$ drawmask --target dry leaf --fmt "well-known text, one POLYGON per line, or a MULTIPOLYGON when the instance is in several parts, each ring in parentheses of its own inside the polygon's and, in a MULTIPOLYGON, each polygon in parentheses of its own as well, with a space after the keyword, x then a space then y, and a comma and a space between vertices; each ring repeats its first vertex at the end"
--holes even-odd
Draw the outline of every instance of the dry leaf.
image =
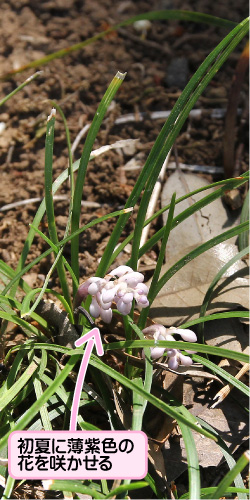
POLYGON ((239 320, 239 318, 233 318, 227 319, 223 319, 205 323, 205 327, 204 331, 205 335, 205 341, 208 345, 215 346, 240 352, 244 352, 248 347, 249 340, 247 331, 243 324, 239 320))
MULTIPOLYGON (((248 438, 248 418, 246 413, 236 402, 232 404, 231 397, 227 398, 219 407, 212 409, 210 407, 219 385, 212 384, 210 388, 205 387, 204 383, 191 380, 186 380, 184 386, 184 403, 192 414, 202 419, 212 426, 220 435, 232 452, 245 440, 248 438)), ((165 443, 163 454, 165 461, 168 481, 175 480, 183 471, 187 469, 187 459, 185 447, 183 439, 179 437, 174 436, 165 443)), ((218 466, 223 457, 220 447, 213 441, 204 437, 200 433, 193 432, 193 435, 199 458, 199 462, 202 467, 218 466)), ((241 404, 247 403, 243 398, 247 399, 238 390, 237 395, 240 399, 241 404)))
MULTIPOLYGON (((200 309, 205 295, 212 280, 225 263, 238 253, 238 249, 235 245, 227 243, 221 243, 188 263, 175 274, 164 286, 154 301, 150 311, 150 315, 153 320, 168 326, 180 324, 198 317, 200 313, 200 309)), ((225 277, 220 281, 218 290, 209 307, 206 313, 212 313, 220 311, 233 310, 241 306, 247 309, 249 304, 248 295, 249 280, 245 277, 249 268, 240 260, 235 263, 227 272, 225 277)), ((178 261, 181 255, 175 254, 162 268, 161 275, 163 275, 172 265, 178 261)))
MULTIPOLYGON (((191 246, 196 247, 202 243, 220 234, 234 225, 239 214, 235 212, 231 214, 225 207, 221 199, 217 199, 208 205, 202 208, 171 231, 166 250, 166 261, 176 255, 182 256, 186 254, 186 249, 191 246)), ((185 174, 176 170, 167 180, 163 188, 161 203, 163 207, 170 203, 173 193, 176 192, 176 198, 183 196, 192 191, 210 185, 205 179, 201 178, 194 174, 185 174)), ((179 213, 188 208, 193 204, 217 189, 213 188, 197 194, 187 199, 176 205, 174 214, 176 218, 179 213)), ((166 223, 168 212, 163 213, 163 222, 166 223)), ((234 237, 230 242, 236 242, 234 237)))

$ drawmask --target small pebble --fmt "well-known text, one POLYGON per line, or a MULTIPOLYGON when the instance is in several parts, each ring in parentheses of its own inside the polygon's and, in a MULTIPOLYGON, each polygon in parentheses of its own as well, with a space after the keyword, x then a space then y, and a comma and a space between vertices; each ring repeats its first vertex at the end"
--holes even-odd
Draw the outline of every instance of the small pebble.
POLYGON ((165 80, 168 87, 176 87, 180 89, 184 89, 188 81, 189 71, 188 64, 188 60, 184 57, 177 57, 171 61, 167 69, 167 75, 165 80))

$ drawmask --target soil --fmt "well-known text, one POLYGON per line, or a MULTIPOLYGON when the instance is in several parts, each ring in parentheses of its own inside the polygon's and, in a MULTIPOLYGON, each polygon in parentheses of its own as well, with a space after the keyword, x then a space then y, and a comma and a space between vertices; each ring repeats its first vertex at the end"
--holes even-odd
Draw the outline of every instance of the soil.
MULTIPOLYGON (((97 217, 123 207, 139 173, 165 121, 151 118, 151 112, 171 110, 186 83, 209 53, 230 30, 222 28, 180 21, 154 21, 144 38, 131 26, 121 29, 86 47, 40 67, 41 75, 1 107, 0 120, 4 129, 0 135, 1 188, 0 195, 0 258, 14 269, 17 265, 26 236, 39 204, 28 200, 44 197, 44 153, 46 120, 51 110, 51 100, 55 100, 62 108, 67 120, 72 142, 84 126, 91 123, 99 103, 108 85, 118 70, 128 73, 107 114, 95 143, 94 149, 121 139, 138 139, 131 147, 109 151, 90 162, 82 199, 98 204, 82 208, 81 225, 97 217), (120 117, 132 113, 136 120, 119 124, 114 122, 120 117), (132 158, 136 158, 137 170, 122 169, 132 158), (4 205, 26 200, 26 204, 7 209, 4 205), (143 113, 143 120, 138 120, 139 113, 143 113)), ((39 2, 32 0, 1 1, 0 36, 0 77, 9 72, 31 61, 84 40, 116 23, 138 14, 152 10, 171 9, 193 10, 226 18, 236 22, 243 20, 248 14, 246 0, 220 0, 215 3, 208 0, 158 0, 120 1, 102 0, 50 0, 39 2)), ((225 118, 214 119, 209 112, 214 108, 226 109, 235 68, 246 41, 243 40, 218 73, 195 106, 204 112, 200 118, 189 118, 176 142, 176 150, 179 162, 184 164, 215 166, 215 173, 206 175, 211 181, 223 178, 223 142, 225 118)), ((114 225, 113 221, 98 225, 96 229, 83 233, 80 239, 80 267, 81 279, 94 273, 114 225)), ((242 111, 238 117, 235 139, 235 154, 241 173, 248 167, 246 114, 248 89, 246 81, 242 87, 238 106, 242 111)), ((54 150, 54 179, 68 166, 68 155, 63 122, 57 113, 54 150)), ((66 183, 56 194, 65 195, 65 200, 54 201, 59 239, 63 237, 66 224, 69 202, 69 187, 66 183)), ((35 71, 29 70, 0 82, 0 99, 5 97, 35 71)), ((30 277, 31 285, 41 286, 52 260, 48 259, 33 268, 30 277)), ((37 236, 26 261, 31 261, 47 248, 47 244, 37 236)), ((75 159, 80 158, 84 144, 83 137, 74 154, 75 159)), ((57 278, 53 276, 50 286, 57 287, 57 278)), ((46 218, 39 227, 46 233, 46 218)), ((149 258, 157 259, 157 247, 149 258)), ((132 218, 126 231, 134 227, 132 218)), ((64 255, 70 259, 68 246, 64 255)), ((173 152, 170 161, 176 161, 173 152)))
MULTIPOLYGON (((116 210, 124 205, 140 170, 125 170, 121 169, 135 156, 137 165, 142 167, 165 119, 151 120, 150 112, 171 110, 185 84, 207 55, 226 34, 228 30, 220 28, 179 21, 164 22, 154 21, 144 40, 131 25, 61 59, 56 60, 38 69, 43 71, 39 78, 8 101, 1 109, 0 120, 5 128, 0 135, 1 186, 0 207, 23 200, 28 202, 22 206, 0 211, 0 256, 9 266, 16 267, 29 228, 39 203, 31 203, 30 199, 44 197, 44 152, 46 119, 51 109, 50 98, 60 104, 66 117, 72 142, 83 127, 91 122, 105 90, 117 71, 127 72, 127 76, 107 114, 97 138, 94 149, 121 139, 137 139, 134 147, 110 151, 90 162, 82 199, 100 204, 98 208, 94 207, 82 208, 81 225, 97 216, 116 210), (135 121, 117 125, 114 120, 129 113, 135 115, 135 121), (138 112, 144 113, 142 121, 138 121, 138 112)), ((110 0, 72 1, 54 0, 39 2, 28 0, 15 0, 1 3, 0 38, 1 75, 52 52, 82 41, 114 24, 137 14, 154 9, 179 8, 217 15, 238 22, 248 15, 245 1, 220 0, 215 6, 208 0, 189 2, 162 0, 156 2, 144 1, 120 1, 113 4, 110 0)), ((207 115, 197 119, 189 119, 177 141, 178 162, 189 164, 223 166, 223 149, 224 119, 214 119, 207 115)), ((199 109, 226 108, 235 67, 246 41, 242 41, 195 106, 199 109)), ((114 222, 106 222, 82 236, 80 242, 80 269, 82 278, 93 273, 112 229, 114 222)), ((64 127, 61 118, 57 115, 54 151, 54 179, 67 167, 68 157, 64 127)), ((69 187, 65 184, 57 194, 65 195, 66 201, 54 201, 59 238, 63 237, 69 205, 69 187)), ((247 131, 241 128, 241 134, 236 135, 236 152, 240 145, 240 172, 247 169, 247 131)), ((0 83, 1 99, 10 92, 35 70, 30 70, 0 83)), ((34 269, 34 284, 40 285, 51 264, 49 258, 34 269)), ((47 248, 46 243, 37 237, 26 262, 31 261, 47 248)), ((247 99, 247 85, 242 88, 239 106, 245 111, 247 99)), ((80 157, 84 143, 84 137, 75 151, 75 160, 80 157)), ((46 233, 46 219, 39 228, 46 233)), ((218 172, 217 180, 224 175, 218 172)))

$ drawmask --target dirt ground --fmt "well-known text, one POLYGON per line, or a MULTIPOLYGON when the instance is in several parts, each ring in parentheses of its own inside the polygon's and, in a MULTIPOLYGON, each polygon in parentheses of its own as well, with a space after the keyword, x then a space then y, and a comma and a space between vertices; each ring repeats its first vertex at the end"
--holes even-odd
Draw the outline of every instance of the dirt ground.
MULTIPOLYGON (((1 107, 0 120, 4 129, 0 135, 1 187, 0 198, 0 258, 13 267, 17 265, 24 241, 38 206, 28 200, 44 196, 44 152, 46 119, 51 109, 50 99, 56 100, 62 108, 67 119, 72 142, 83 127, 90 123, 107 86, 118 70, 128 74, 108 112, 97 138, 95 148, 123 139, 139 139, 133 147, 108 152, 90 163, 84 188, 83 199, 100 205, 82 208, 81 224, 123 206, 139 172, 138 168, 134 170, 122 170, 133 157, 138 165, 142 167, 165 119, 150 119, 150 112, 171 110, 183 87, 206 56, 227 33, 226 29, 178 21, 154 21, 144 41, 133 26, 126 27, 83 49, 40 68, 43 72, 38 78, 1 107), (131 112, 136 119, 122 124, 115 124, 116 119, 131 112), (23 206, 3 210, 6 204, 14 203, 26 199, 23 206), (138 121, 138 113, 144 113, 142 121, 138 121)), ((176 0, 142 1, 119 1, 114 3, 109 0, 94 1, 54 0, 39 2, 24 0, 1 2, 0 35, 0 71, 2 75, 35 59, 88 38, 114 24, 137 14, 152 10, 171 8, 193 10, 224 17, 237 22, 247 16, 246 1, 221 0, 215 4, 207 0, 199 0, 192 2, 176 0)), ((213 119, 209 113, 213 108, 226 108, 233 75, 240 53, 244 46, 244 40, 214 79, 198 102, 196 108, 209 111, 199 119, 189 119, 177 141, 178 161, 188 164, 223 166, 223 149, 224 119, 213 119)), ((93 272, 114 224, 106 222, 82 236, 80 261, 82 278, 93 272)), ((54 158, 54 178, 67 167, 67 150, 63 123, 58 115, 56 124, 54 158)), ((67 218, 69 189, 65 183, 59 194, 65 196, 65 200, 55 202, 59 238, 63 236, 67 218)), ((236 149, 241 145, 239 161, 241 172, 247 169, 247 131, 241 127, 239 116, 240 137, 236 136, 236 149)), ((4 97, 35 70, 30 70, 0 83, 0 98, 4 97)), ((49 259, 34 269, 34 284, 40 285, 50 265, 49 259)), ((28 262, 46 249, 46 244, 37 237, 28 258, 28 262)), ((244 110, 247 104, 247 86, 242 89, 239 106, 244 110)), ((75 160, 80 157, 84 143, 84 136, 74 154, 75 160)), ((211 178, 218 180, 224 176, 218 168, 218 172, 211 178)), ((46 232, 46 220, 40 228, 46 232)))
MULTIPOLYGON (((28 200, 44 197, 44 153, 46 122, 52 106, 50 100, 55 100, 64 110, 73 143, 79 133, 92 119, 108 85, 118 70, 127 73, 126 78, 109 109, 97 138, 94 149, 121 139, 137 139, 133 146, 110 151, 90 162, 82 199, 91 203, 82 208, 81 225, 97 217, 123 207, 139 173, 164 123, 164 119, 152 119, 151 112, 171 110, 185 85, 204 59, 230 30, 180 21, 154 21, 143 39, 133 25, 119 30, 92 44, 61 59, 57 59, 40 68, 42 72, 38 78, 0 108, 0 154, 1 176, 0 205, 0 258, 12 267, 16 267, 29 229, 39 204, 28 200), (128 118, 122 123, 115 123, 119 118, 132 113, 134 122, 128 118), (10 209, 6 205, 25 200, 25 204, 10 209), (132 159, 137 169, 130 169, 126 166, 132 159)), ((239 22, 249 15, 246 0, 219 0, 215 3, 208 0, 141 0, 137 1, 123 0, 51 0, 39 2, 32 0, 1 1, 0 32, 0 78, 5 74, 31 61, 89 38, 116 23, 150 10, 173 9, 194 10, 239 22)), ((210 181, 223 179, 223 142, 225 122, 224 116, 215 119, 211 113, 214 108, 226 110, 235 67, 247 41, 243 40, 218 73, 195 106, 204 113, 198 118, 189 118, 176 142, 176 151, 180 163, 215 167, 213 174, 207 172, 206 176, 210 181)), ((113 221, 98 225, 96 229, 83 233, 80 239, 80 267, 81 279, 94 273, 114 225, 113 221)), ((246 81, 241 89, 235 144, 235 154, 241 173, 248 168, 248 137, 246 113, 248 106, 248 89, 246 81)), ((68 166, 68 156, 63 122, 58 114, 56 124, 54 154, 54 179, 68 166)), ((59 239, 63 237, 66 224, 69 202, 69 187, 65 183, 58 193, 66 198, 54 202, 59 239)), ((30 70, 6 80, 0 80, 0 100, 35 71, 30 70)), ((48 258, 32 269, 30 285, 41 286, 52 261, 48 258)), ((37 236, 26 261, 31 261, 47 248, 47 244, 37 236)), ((75 160, 80 158, 84 144, 85 133, 73 156, 75 160)), ((57 288, 56 276, 51 279, 50 286, 57 288)), ((39 228, 46 233, 46 218, 39 228)), ((69 247, 65 248, 65 256, 70 258, 69 247)), ((157 258, 157 248, 149 257, 157 258)), ((175 161, 174 152, 169 161, 175 161)), ((129 226, 133 228, 133 217, 129 226)))

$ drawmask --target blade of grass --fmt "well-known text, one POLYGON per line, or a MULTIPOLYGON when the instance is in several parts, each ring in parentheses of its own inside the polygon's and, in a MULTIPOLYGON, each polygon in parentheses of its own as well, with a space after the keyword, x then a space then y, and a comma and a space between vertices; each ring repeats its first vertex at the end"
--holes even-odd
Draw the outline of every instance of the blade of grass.
MULTIPOLYGON (((236 463, 236 462, 229 449, 225 442, 217 432, 217 431, 201 418, 197 417, 197 421, 202 425, 209 430, 213 430, 218 436, 218 445, 220 448, 227 462, 229 468, 231 469, 236 463)), ((243 480, 240 474, 238 474, 235 478, 234 482, 237 489, 238 497, 241 500, 247 500, 248 496, 239 490, 244 490, 244 485, 243 480)))
MULTIPOLYGON (((43 288, 37 288, 33 290, 32 290, 25 296, 21 306, 21 316, 23 319, 26 315, 30 316, 33 312, 32 307, 30 310, 30 303, 33 299, 35 295, 43 290, 43 288)), ((44 291, 45 293, 49 293, 55 296, 61 303, 65 309, 68 314, 71 321, 73 324, 73 317, 72 312, 68 304, 68 303, 63 296, 54 290, 52 290, 48 288, 47 287, 44 291)), ((35 310, 36 305, 36 303, 34 308, 35 310)))
POLYGON ((105 499, 112 498, 115 496, 119 495, 127 491, 131 491, 144 488, 148 486, 148 483, 145 481, 139 481, 131 484, 123 485, 119 486, 113 490, 110 491, 105 497, 105 499))
POLYGON ((223 233, 205 242, 187 254, 183 257, 170 268, 160 279, 156 285, 154 290, 152 294, 152 301, 157 296, 161 289, 170 278, 180 269, 187 263, 193 260, 194 258, 203 253, 207 250, 228 239, 234 236, 236 236, 247 230, 249 227, 249 222, 244 222, 235 227, 234 227, 223 233))
POLYGON ((32 361, 25 371, 9 390, 5 391, 3 396, 0 399, 0 411, 2 411, 12 400, 22 388, 26 385, 28 381, 34 373, 34 372, 38 370, 37 362, 32 361))
MULTIPOLYGON (((201 65, 187 85, 176 103, 169 117, 157 139, 151 151, 144 167, 125 206, 134 206, 138 199, 146 183, 146 188, 140 204, 136 222, 136 228, 131 261, 131 267, 136 268, 139 255, 139 247, 142 228, 145 220, 145 215, 148 201, 162 165, 166 157, 185 121, 189 113, 205 88, 233 50, 249 30, 248 19, 246 19, 227 35, 209 55, 201 65)), ((124 216, 125 217, 119 218, 107 245, 97 271, 97 275, 101 276, 105 274, 109 265, 112 254, 128 218, 124 216)))
POLYGON ((71 480, 51 480, 48 489, 50 491, 55 490, 64 491, 68 491, 76 493, 79 493, 90 496, 92 498, 100 499, 105 498, 105 495, 90 486, 86 486, 81 483, 83 482, 71 480))
MULTIPOLYGON (((51 248, 44 252, 30 263, 24 267, 21 271, 17 272, 13 271, 13 277, 11 280, 1 293, 4 295, 12 288, 12 286, 16 284, 24 274, 28 272, 32 267, 38 263, 44 258, 50 254, 54 249, 55 252, 55 247, 60 248, 66 243, 73 239, 75 236, 99 223, 100 223, 109 219, 131 211, 130 209, 123 209, 118 211, 105 215, 94 220, 80 228, 74 233, 70 235, 66 238, 62 240, 54 246, 53 246, 53 250, 51 248)), ((49 244, 53 245, 52 242, 49 244)), ((0 263, 1 265, 1 260, 0 263)))
POLYGON ((179 328, 188 328, 193 325, 208 321, 212 321, 218 319, 230 318, 235 317, 233 318, 240 317, 249 317, 249 311, 227 311, 229 312, 216 313, 195 319, 182 324, 179 328))
MULTIPOLYGON (((4 311, 10 314, 13 314, 13 310, 14 308, 19 310, 20 312, 22 309, 22 304, 18 301, 8 296, 0 296, 0 300, 1 308, 5 302, 7 304, 9 305, 9 309, 4 311)), ((38 322, 45 329, 47 329, 48 325, 46 321, 37 314, 33 313, 31 317, 32 317, 32 319, 38 322)), ((49 293, 54 293, 54 290, 49 293)), ((45 336, 44 335, 44 340, 46 340, 45 336)), ((55 294, 57 297, 57 292, 55 294)))
POLYGON ((244 383, 237 379, 229 373, 218 366, 214 363, 204 357, 199 356, 197 355, 193 355, 192 358, 193 360, 198 362, 202 364, 207 367, 217 375, 222 377, 224 379, 242 392, 248 397, 250 396, 249 388, 244 383))
POLYGON ((0 106, 2 106, 4 104, 17 93, 34 80, 40 75, 41 75, 42 71, 39 71, 29 77, 21 84, 15 89, 1 100, 0 101, 0 106))
MULTIPOLYGON (((57 229, 56 228, 52 190, 53 162, 54 133, 55 121, 55 109, 52 109, 51 114, 48 118, 47 122, 47 126, 45 148, 45 199, 46 211, 48 223, 48 227, 50 238, 54 244, 58 243, 57 229)), ((56 265, 59 278, 64 297, 67 302, 72 310, 72 305, 71 298, 68 286, 64 267, 63 262, 61 258, 61 254, 63 250, 63 246, 62 248, 56 257, 57 262, 56 265)))
MULTIPOLYGON (((250 498, 246 495, 249 495, 250 490, 246 488, 241 488, 239 489, 235 487, 228 487, 225 491, 225 493, 228 497, 228 494, 239 493, 245 493, 244 498, 250 498)), ((203 488, 200 490, 201 494, 201 499, 205 498, 205 499, 209 498, 207 495, 211 494, 211 498, 215 498, 214 497, 213 495, 216 490, 216 487, 206 487, 208 488, 203 488)), ((184 500, 190 498, 189 496, 189 492, 184 494, 180 497, 179 498, 184 500)))
MULTIPOLYGON (((190 207, 182 212, 173 220, 172 229, 191 215, 216 199, 222 196, 226 190, 229 190, 238 187, 238 182, 240 186, 241 185, 248 181, 248 176, 242 175, 242 180, 230 179, 225 180, 210 184, 209 186, 205 186, 189 193, 181 197, 176 200, 176 204, 177 204, 184 200, 194 196, 196 194, 214 187, 217 187, 223 184, 222 188, 216 190, 216 193, 212 193, 195 203, 190 207)), ((134 231, 132 231, 128 237, 124 241, 118 245, 117 249, 113 253, 111 259, 110 257, 108 268, 119 254, 129 242, 133 239, 134 235, 134 231)), ((146 244, 148 249, 158 242, 163 236, 164 230, 164 226, 150 238, 146 244)), ((169 204, 158 211, 148 219, 144 223, 143 227, 144 227, 158 217, 163 213, 170 208, 170 204, 169 204)), ((143 249, 146 247, 144 246, 141 248, 143 249)), ((142 255, 140 248, 140 255, 142 255)))
MULTIPOLYGON (((156 342, 153 340, 133 340, 127 341, 114 342, 107 344, 103 344, 104 351, 111 350, 121 349, 125 349, 129 347, 136 348, 155 347, 156 345, 159 347, 172 348, 174 343, 176 349, 186 350, 186 349, 226 358, 233 359, 247 363, 248 361, 248 355, 243 353, 226 349, 220 347, 210 346, 202 344, 198 344, 194 343, 177 341, 164 341, 160 340, 156 342)), ((132 328, 135 329, 135 325, 132 325, 132 328)))
MULTIPOLYGON (((38 399, 42 396, 43 392, 41 380, 40 379, 46 367, 47 363, 47 354, 45 350, 42 350, 42 355, 39 366, 39 370, 38 373, 33 375, 32 380, 33 378, 33 383, 36 396, 36 399, 38 399)), ((40 413, 42 425, 44 430, 53 430, 48 411, 46 405, 44 404, 40 409, 40 413)))
POLYGON ((29 336, 34 336, 39 338, 40 334, 40 332, 36 327, 24 320, 18 317, 14 312, 14 314, 10 314, 3 312, 5 311, 0 311, 0 318, 13 323, 19 325, 25 333, 29 336))
POLYGON ((189 428, 181 422, 179 424, 184 442, 187 456, 188 470, 188 474, 190 489, 190 493, 189 498, 192 500, 200 500, 200 476, 199 461, 194 439, 190 428, 189 428))
MULTIPOLYGON (((174 212, 175 207, 176 193, 172 195, 167 221, 164 230, 159 256, 158 257, 156 266, 149 289, 148 295, 147 295, 149 303, 150 304, 152 303, 152 298, 154 294, 154 289, 157 284, 165 257, 165 252, 170 232, 172 227, 174 212)), ((141 310, 140 317, 138 323, 139 328, 144 327, 147 318, 149 313, 150 305, 148 307, 141 310)))
MULTIPOLYGON (((245 199, 244 202, 242 209, 240 221, 241 222, 249 221, 249 191, 248 191, 245 199)), ((249 236, 248 232, 245 232, 240 235, 239 236, 239 250, 241 250, 246 247, 249 246, 249 236)))
POLYGON ((249 452, 245 452, 238 460, 234 466, 225 476, 219 484, 217 488, 212 494, 207 497, 213 499, 218 499, 224 495, 226 490, 232 483, 238 474, 241 473, 244 468, 248 465, 250 456, 249 457, 249 452))
MULTIPOLYGON (((213 279, 209 286, 209 287, 204 297, 203 302, 201 306, 200 313, 200 317, 204 316, 215 292, 214 290, 216 285, 226 272, 233 264, 239 260, 249 252, 249 248, 244 248, 244 249, 227 262, 219 271, 213 279)), ((200 343, 204 343, 204 323, 200 323, 198 330, 198 340, 200 343)), ((245 234, 244 232, 240 234, 245 234)), ((232 278, 233 280, 233 275, 232 278)))
MULTIPOLYGON (((64 246, 63 242, 61 246, 57 245, 56 245, 41 231, 37 228, 31 224, 30 223, 30 227, 34 229, 36 233, 40 235, 43 240, 46 241, 53 251, 57 254, 59 253, 59 248, 61 248, 64 246)), ((64 264, 66 268, 69 272, 72 278, 72 280, 75 284, 77 287, 77 281, 73 271, 67 260, 62 255, 62 259, 64 264)), ((47 286, 51 275, 53 270, 53 266, 52 266, 49 271, 44 282, 44 284, 42 288, 44 290, 47 286)), ((66 230, 65 233, 64 238, 68 237, 66 234, 66 230)), ((68 227, 68 222, 67 225, 68 227)))
MULTIPOLYGON (((72 215, 72 225, 71 229, 72 233, 78 230, 79 226, 81 208, 81 204, 83 188, 87 167, 94 142, 108 108, 116 93, 120 87, 126 75, 127 74, 118 72, 113 79, 103 97, 95 115, 87 136, 84 147, 79 166, 75 190, 74 195, 72 215)), ((77 235, 71 243, 71 256, 72 268, 78 281, 79 279, 79 239, 77 235)), ((73 288, 74 296, 77 290, 75 286, 73 288)))

